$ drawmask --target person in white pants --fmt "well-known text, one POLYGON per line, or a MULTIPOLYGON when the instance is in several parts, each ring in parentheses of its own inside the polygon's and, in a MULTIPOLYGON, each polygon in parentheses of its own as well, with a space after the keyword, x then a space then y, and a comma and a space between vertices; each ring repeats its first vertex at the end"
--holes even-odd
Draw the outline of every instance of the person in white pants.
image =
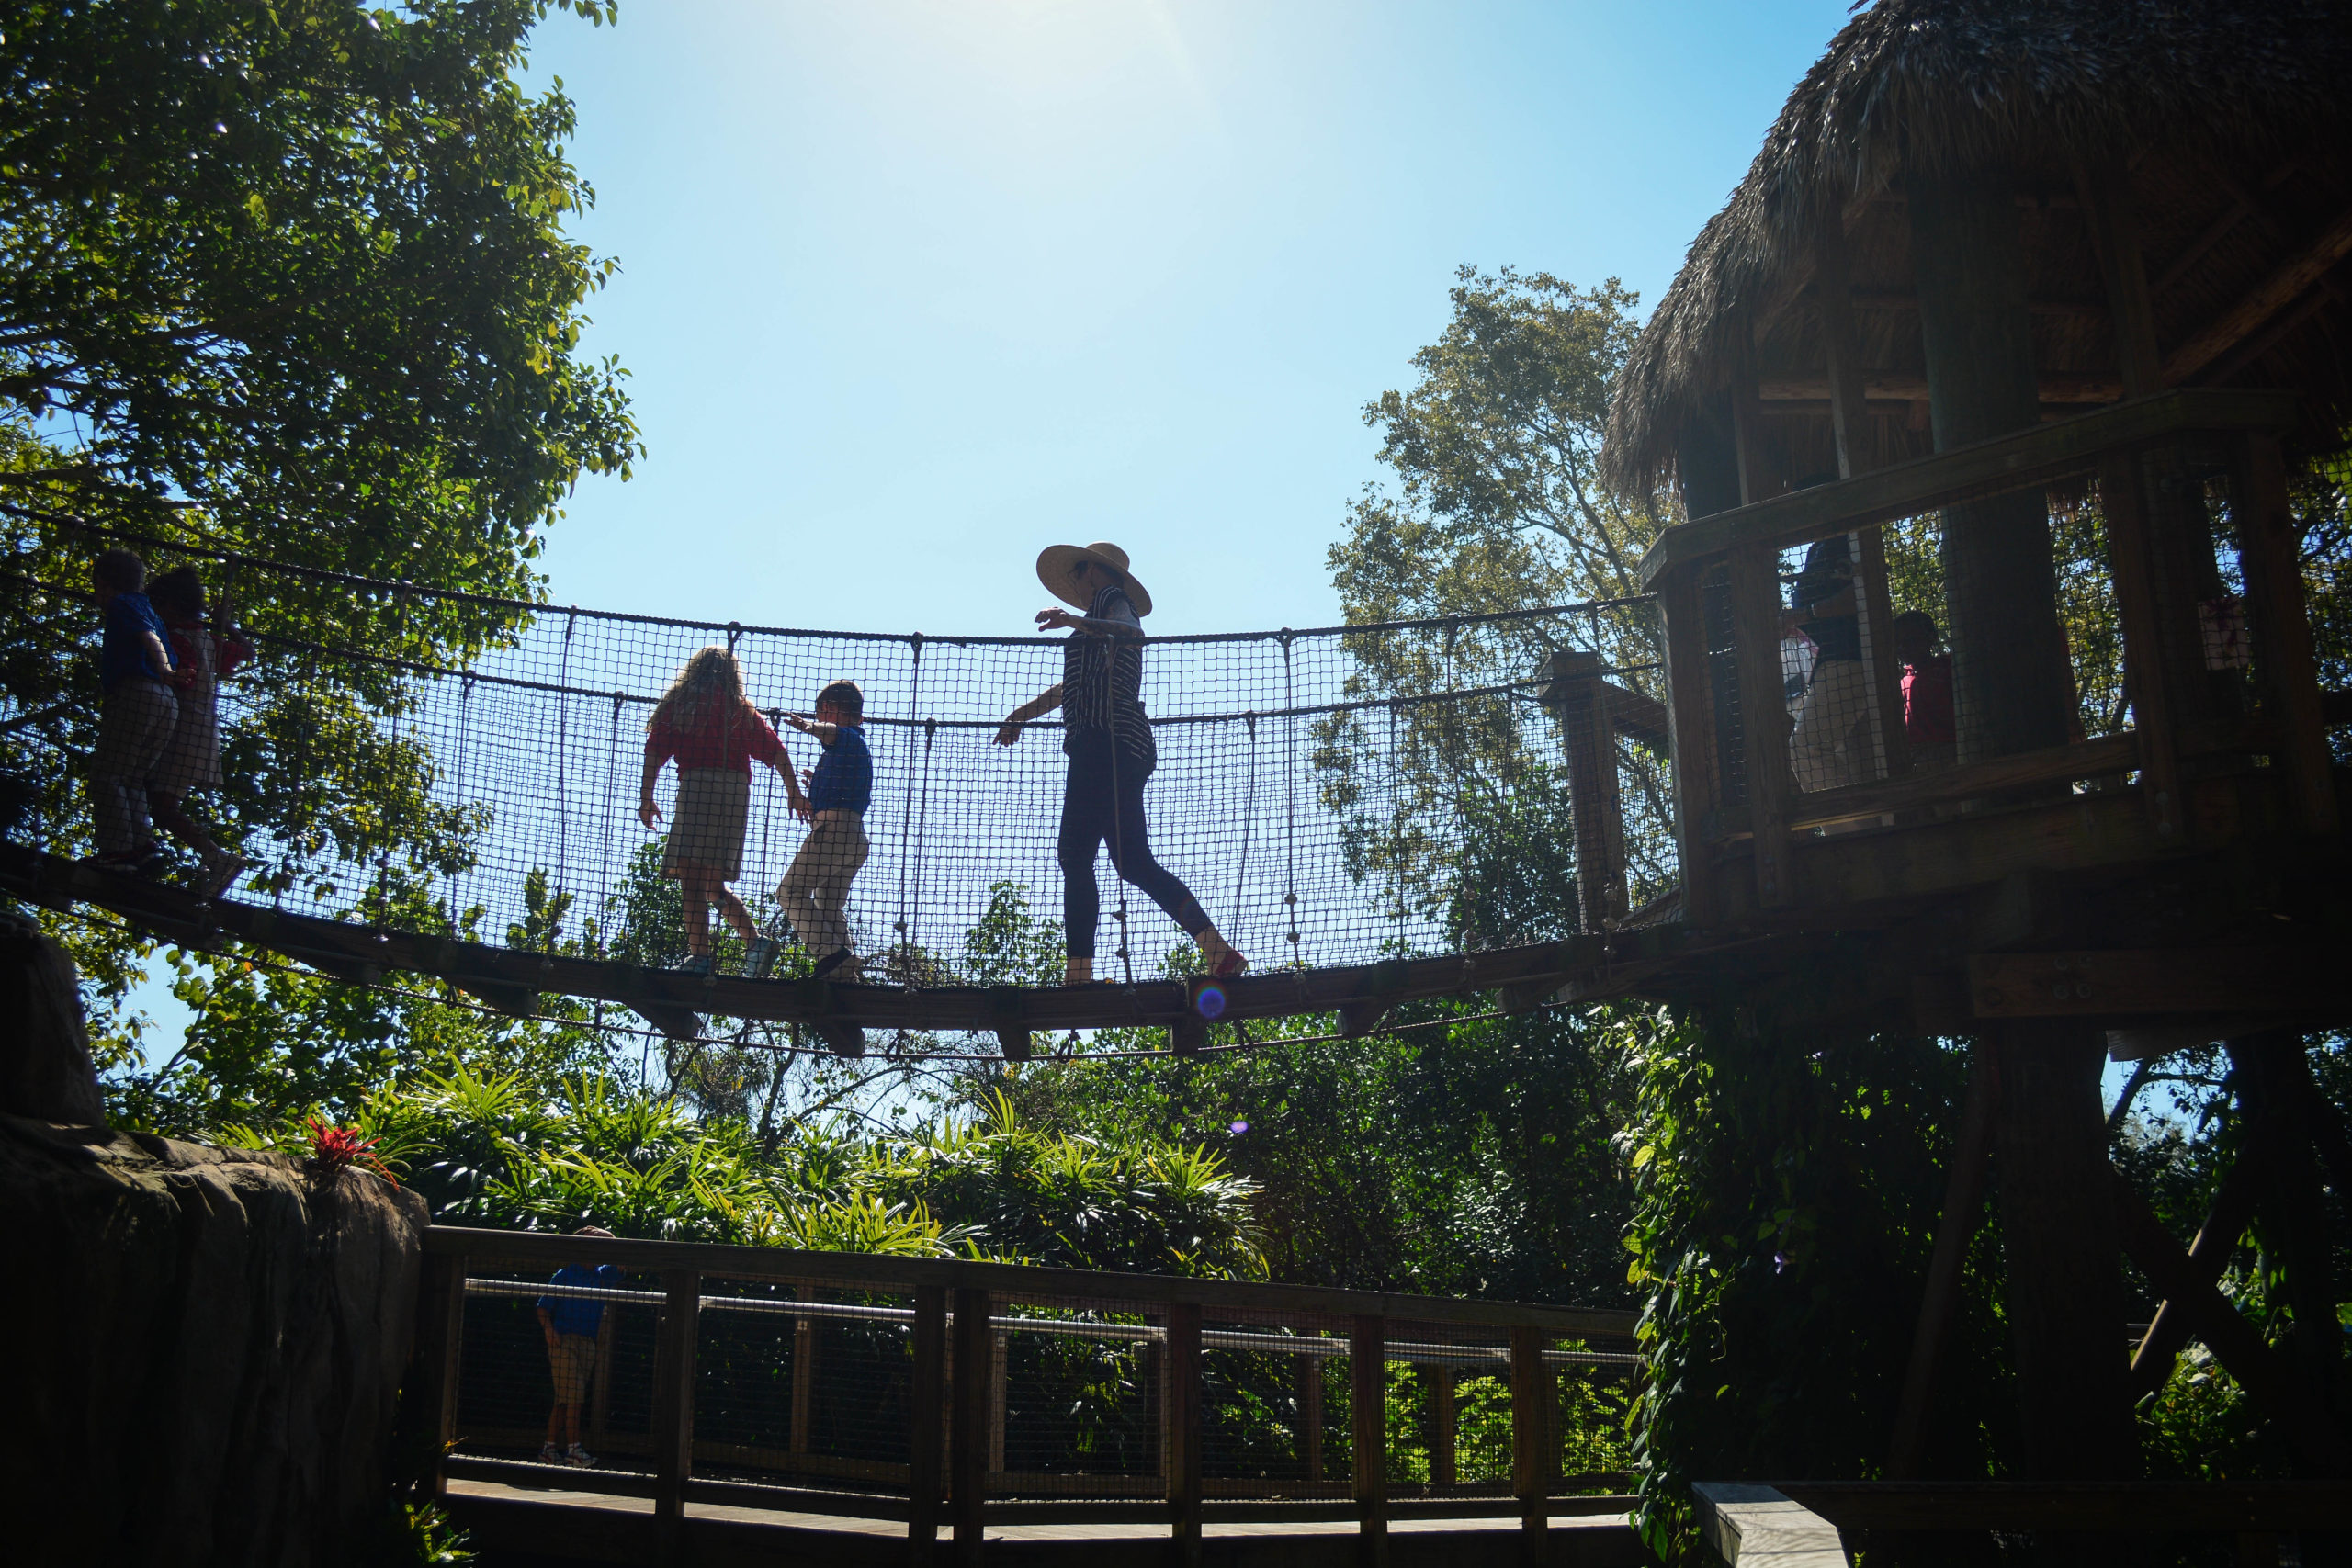
MULTIPOLYGON (((775 893, 784 913, 814 964, 814 975, 854 981, 860 973, 844 906, 854 879, 868 857, 869 844, 862 821, 872 794, 873 765, 863 732, 863 694, 854 682, 837 680, 819 693, 813 721, 787 714, 785 721, 821 742, 824 756, 806 778, 812 829, 775 893)), ((755 957, 754 973, 764 973, 763 952, 755 957)))

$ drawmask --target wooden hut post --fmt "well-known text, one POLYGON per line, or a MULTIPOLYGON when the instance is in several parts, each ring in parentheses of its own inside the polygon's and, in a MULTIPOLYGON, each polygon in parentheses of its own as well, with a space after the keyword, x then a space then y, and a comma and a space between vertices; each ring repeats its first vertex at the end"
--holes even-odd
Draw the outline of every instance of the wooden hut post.
MULTIPOLYGON (((1868 413, 1859 342, 1851 310, 1850 260, 1842 214, 1834 208, 1826 216, 1815 253, 1815 295, 1826 346, 1833 432, 1841 479, 1856 477, 1880 466, 1879 450, 1868 413)), ((1900 671, 1894 659, 1883 529, 1876 524, 1853 531, 1849 539, 1857 579, 1860 637, 1873 698, 1869 716, 1878 777, 1895 777, 1910 771, 1900 671)))
POLYGON ((910 1403, 910 1562, 918 1568, 934 1562, 943 1489, 943 1431, 947 1352, 947 1289, 942 1285, 923 1285, 917 1289, 912 1340, 912 1380, 910 1403))
POLYGON ((989 1450, 990 1376, 994 1336, 989 1319, 993 1302, 988 1290, 959 1287, 954 1291, 951 1337, 949 1482, 949 1506, 953 1525, 954 1558, 958 1564, 978 1565, 982 1560, 989 1450))
POLYGON ((1626 913, 1627 889, 1615 742, 1606 698, 1601 655, 1591 650, 1562 649, 1551 653, 1543 668, 1539 701, 1552 709, 1559 727, 1567 770, 1581 931, 1591 932, 1612 928, 1626 913))
POLYGON ((1353 1320, 1350 1351, 1351 1390, 1351 1463, 1359 1529, 1358 1562, 1364 1568, 1386 1568, 1389 1560, 1386 1466, 1385 1318, 1377 1314, 1358 1314, 1353 1320))
POLYGON ((1699 570, 1685 566, 1669 572, 1658 584, 1665 630, 1682 919, 1694 928, 1711 925, 1721 917, 1713 863, 1707 838, 1707 824, 1723 803, 1699 570))
MULTIPOLYGON (((1985 1026, 1980 1043, 1996 1054, 2003 1089, 1996 1112, 1996 1154, 2028 1473, 2045 1479, 2123 1479, 2137 1473, 2138 1453, 2118 1324, 2123 1314, 2120 1244, 2099 1093, 2104 1039, 2096 1030, 2069 1021, 1985 1026)), ((1912 175, 1907 187, 1934 443, 1939 451, 2033 426, 2040 419, 2022 242, 2012 179, 1998 170, 1912 175)), ((2070 694, 2045 495, 2033 490, 1945 508, 1942 529, 1961 761, 2058 747, 2067 739, 2070 694)))

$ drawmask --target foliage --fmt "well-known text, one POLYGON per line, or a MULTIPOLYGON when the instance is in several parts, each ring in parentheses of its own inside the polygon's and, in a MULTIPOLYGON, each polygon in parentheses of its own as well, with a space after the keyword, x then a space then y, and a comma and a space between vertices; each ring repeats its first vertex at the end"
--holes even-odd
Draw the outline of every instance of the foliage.
MULTIPOLYGON (((1329 559, 1350 623, 1482 615, 1565 603, 1627 600, 1639 595, 1638 561, 1664 521, 1656 507, 1626 506, 1597 484, 1596 468, 1609 395, 1634 338, 1635 297, 1613 280, 1583 291, 1548 274, 1482 273, 1460 268, 1444 335, 1414 356, 1417 382, 1366 404, 1363 419, 1382 434, 1381 458, 1397 477, 1394 491, 1369 487, 1351 507, 1348 531, 1329 559)), ((1573 840, 1557 754, 1531 740, 1514 696, 1486 699, 1335 715, 1315 728, 1324 804, 1346 819, 1351 866, 1359 877, 1386 879, 1393 901, 1468 931, 1454 905, 1501 856, 1481 852, 1498 823, 1520 829, 1519 842, 1573 840), (1376 773, 1397 792, 1400 803, 1386 821, 1365 815, 1376 773)), ((1438 626, 1412 634, 1347 639, 1359 668, 1348 683, 1351 696, 1408 697, 1431 692, 1524 684, 1555 647, 1570 643, 1600 651, 1617 681, 1658 693, 1659 626, 1645 604, 1600 607, 1568 624, 1544 618, 1438 626)), ((1656 882, 1661 843, 1639 824, 1664 828, 1663 758, 1621 739, 1637 825, 1628 846, 1639 878, 1656 882)))
MULTIPOLYGON (((1641 1084, 1637 1115, 1623 1137, 1637 1179, 1627 1278, 1648 1297, 1639 1334, 1651 1368, 1634 1417, 1645 1533, 1657 1551, 1688 1528, 1691 1480, 1772 1473, 1836 1479, 1870 1477, 1884 1457, 1942 1191, 1939 1156, 1957 1121, 1965 1057, 1939 1043, 1876 1031, 1863 1020, 1826 1027, 1838 974, 1834 953, 1812 975, 1702 1009, 1626 1041, 1641 1084)), ((2003 1335, 1997 1330, 1997 1249, 1983 1232, 1963 1269, 1963 1304, 1946 1351, 1928 1474, 1987 1475, 2014 1432, 2003 1335)))
MULTIPOLYGON (((581 473, 625 473, 639 450, 616 367, 576 357, 584 304, 614 270, 562 232, 594 196, 562 152, 574 116, 560 88, 535 98, 518 85, 528 29, 552 8, 608 20, 595 0, 419 0, 393 10, 329 0, 258 6, 228 0, 91 5, 37 0, 12 8, 0 45, 0 499, 15 577, 0 592, 0 688, 11 707, 0 764, 28 794, 26 829, 69 852, 83 841, 73 759, 92 744, 98 705, 85 562, 106 540, 90 527, 487 597, 417 597, 277 571, 249 582, 199 557, 216 591, 243 586, 239 618, 261 635, 259 656, 224 738, 226 787, 210 806, 220 835, 266 862, 255 886, 314 886, 334 903, 406 897, 427 878, 464 867, 481 819, 433 794, 436 761, 400 726, 417 697, 413 677, 387 663, 323 685, 302 648, 356 646, 413 663, 457 668, 514 637, 541 587, 529 563, 581 473)), ((95 993, 99 1055, 119 1070, 139 1055, 135 1024, 119 1007, 153 948, 110 931, 64 931, 95 993)), ((381 1012, 252 987, 223 1003, 254 1018, 294 1014, 314 1058, 366 1059, 388 1036, 381 1012)), ((288 1096, 290 1104, 340 1087, 329 1071, 288 1096)), ((233 954, 210 983, 239 991, 233 954)))
POLYGON ((311 1164, 333 1171, 354 1167, 375 1173, 397 1187, 398 1180, 379 1156, 375 1142, 355 1129, 337 1127, 314 1116, 304 1119, 311 1164))

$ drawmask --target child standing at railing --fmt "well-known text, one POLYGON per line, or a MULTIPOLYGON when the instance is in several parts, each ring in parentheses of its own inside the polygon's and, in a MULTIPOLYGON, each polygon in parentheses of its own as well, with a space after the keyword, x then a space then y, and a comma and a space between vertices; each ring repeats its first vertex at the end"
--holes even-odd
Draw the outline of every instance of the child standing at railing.
POLYGON ((713 902, 748 947, 759 941, 758 931, 741 900, 726 886, 741 874, 742 847, 749 818, 751 761, 763 761, 782 774, 792 810, 806 820, 811 812, 774 729, 744 697, 740 668, 731 651, 713 645, 692 656, 649 719, 640 792, 639 818, 650 830, 662 819, 653 791, 663 764, 674 756, 680 774, 673 822, 665 845, 662 874, 682 883, 687 957, 681 970, 705 976, 711 972, 709 914, 713 902))
MULTIPOLYGON (((785 722, 820 741, 824 753, 806 780, 811 830, 776 891, 777 899, 820 979, 842 970, 841 979, 855 980, 859 968, 844 908, 851 885, 869 855, 869 843, 862 822, 872 795, 873 762, 863 732, 863 694, 854 682, 833 681, 818 694, 813 720, 786 714, 785 722)), ((754 947, 753 974, 764 975, 773 958, 774 942, 764 940, 754 947)))
POLYGON ((178 693, 192 678, 175 660, 165 641, 165 627, 146 595, 146 563, 131 550, 109 549, 98 555, 92 567, 95 595, 103 621, 100 669, 102 704, 98 740, 89 763, 96 864, 121 869, 141 868, 158 853, 146 810, 150 778, 171 741, 179 711, 178 693))
POLYGON ((190 791, 216 789, 220 785, 218 682, 250 657, 250 646, 230 624, 224 609, 218 630, 206 626, 206 591, 195 568, 185 565, 157 577, 149 588, 149 598, 166 626, 172 651, 189 682, 178 697, 178 713, 174 733, 146 792, 153 821, 198 852, 204 864, 203 893, 207 898, 218 897, 250 863, 220 847, 183 807, 190 791))
POLYGON ((1957 759, 1951 655, 1935 651, 1940 636, 1935 619, 1924 612, 1909 611, 1894 616, 1891 625, 1895 658, 1904 668, 1902 680, 1906 740, 1915 771, 1936 771, 1951 767, 1957 759))
MULTIPOLYGON (((548 1354, 553 1396, 540 1462, 586 1468, 594 1462, 581 1442, 581 1416, 597 1363, 607 1303, 603 1299, 568 1294, 539 1297, 535 1304, 548 1354)), ((550 1285, 576 1290, 615 1291, 624 1282, 623 1271, 612 1264, 574 1264, 565 1265, 551 1277, 550 1285)), ((612 1239, 613 1232, 592 1224, 579 1227, 572 1235, 612 1239)))

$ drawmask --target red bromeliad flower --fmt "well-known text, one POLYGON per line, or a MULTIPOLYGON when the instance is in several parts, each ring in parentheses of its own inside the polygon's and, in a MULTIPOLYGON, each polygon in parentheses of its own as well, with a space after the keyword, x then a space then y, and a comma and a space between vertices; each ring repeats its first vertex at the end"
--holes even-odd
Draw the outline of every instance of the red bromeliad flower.
POLYGON ((334 1169, 354 1166, 373 1172, 397 1187, 398 1180, 375 1152, 375 1140, 364 1136, 356 1128, 337 1127, 312 1116, 306 1121, 314 1164, 334 1169))

